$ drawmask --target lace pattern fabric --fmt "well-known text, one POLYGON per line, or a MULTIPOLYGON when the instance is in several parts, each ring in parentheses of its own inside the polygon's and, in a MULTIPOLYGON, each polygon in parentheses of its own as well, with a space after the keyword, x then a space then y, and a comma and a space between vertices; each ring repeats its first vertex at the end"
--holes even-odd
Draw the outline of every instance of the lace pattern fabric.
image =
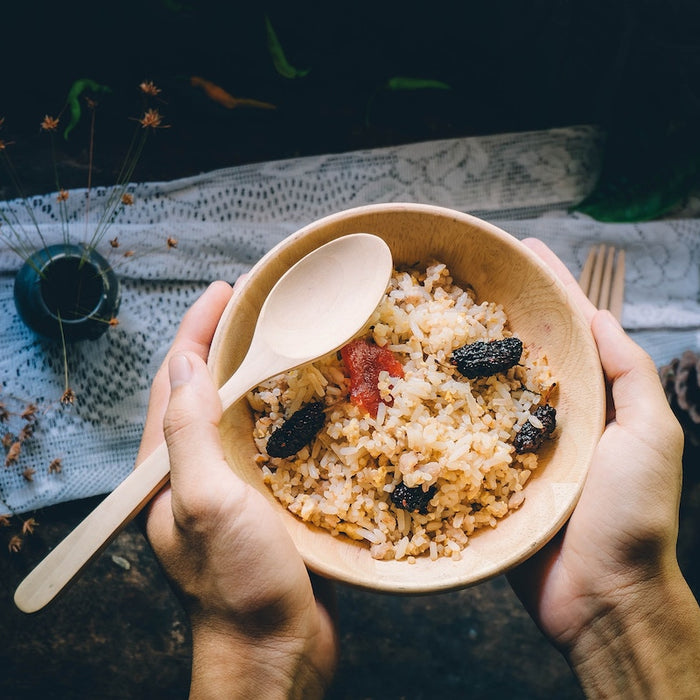
MULTIPOLYGON (((317 218, 351 207, 380 202, 405 201, 429 203, 468 212, 491 221, 517 237, 536 236, 547 242, 576 275, 591 244, 598 241, 614 242, 627 248, 627 286, 623 323, 659 364, 700 343, 700 222, 692 201, 681 219, 630 225, 603 224, 566 211, 593 188, 599 170, 602 136, 594 127, 582 126, 547 131, 464 138, 242 166, 169 182, 135 184, 129 188, 135 203, 119 213, 99 247, 121 276, 123 297, 118 324, 97 340, 68 346, 69 380, 78 398, 72 406, 59 405, 63 387, 63 357, 61 347, 37 338, 18 320, 13 301, 13 277, 22 260, 4 245, 0 246, 0 310, 2 317, 0 372, 2 399, 12 414, 3 429, 11 433, 19 429, 19 414, 29 402, 38 406, 35 435, 26 441, 17 461, 0 469, 0 511, 20 513, 66 501, 106 493, 115 487, 133 467, 146 411, 150 382, 173 337, 183 313, 213 279, 232 281, 286 236, 317 218), (49 471, 49 463, 60 458, 62 471, 49 471), (107 239, 118 238, 119 248, 112 248, 107 239), (167 238, 176 239, 178 247, 168 247, 167 238)), ((64 234, 54 194, 32 198, 35 215, 47 243, 60 242, 64 234)), ((85 190, 73 190, 68 199, 69 234, 73 243, 85 234, 85 190)), ((96 218, 109 197, 109 189, 92 191, 90 211, 96 218)), ((13 202, 0 205, 13 206, 29 234, 33 225, 26 211, 13 202)))

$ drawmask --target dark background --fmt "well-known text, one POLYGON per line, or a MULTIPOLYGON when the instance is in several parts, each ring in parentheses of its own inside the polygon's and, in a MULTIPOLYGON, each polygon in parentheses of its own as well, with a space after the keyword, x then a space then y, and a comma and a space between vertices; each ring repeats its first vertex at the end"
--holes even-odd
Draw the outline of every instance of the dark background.
MULTIPOLYGON (((209 0, 123 0, 119 3, 4 2, 0 16, 3 28, 0 116, 6 119, 0 132, 27 194, 86 186, 89 156, 87 123, 84 119, 67 140, 56 139, 56 181, 47 138, 38 128, 45 114, 58 115, 74 80, 89 78, 112 89, 99 97, 92 184, 113 184, 142 108, 138 83, 151 79, 162 89, 160 109, 169 127, 152 135, 132 179, 139 181, 166 180, 239 164, 427 140, 589 123, 600 124, 608 134, 606 164, 614 185, 631 182, 646 193, 678 181, 681 194, 697 184, 700 101, 700 8, 697 2, 550 1, 428 2, 281 3, 226 3, 209 0), (276 110, 222 106, 189 81, 199 75, 235 96, 273 103, 276 110), (309 70, 307 77, 285 78, 275 70, 264 34, 267 15, 291 66, 309 70), (388 81, 396 77, 440 81, 451 88, 388 89, 388 81)), ((30 568, 98 502, 93 499, 49 508, 34 514, 41 526, 18 555, 9 555, 4 531, 0 543, 0 696, 4 698, 186 698, 189 670, 189 642, 185 618, 136 525, 129 527, 53 608, 28 618, 12 605, 13 589, 30 568)), ((334 700, 452 698, 581 698, 581 694, 563 658, 548 645, 501 578, 468 590, 439 596, 397 598, 339 589, 343 660, 331 696, 334 700)), ((700 587, 696 558, 700 501, 697 451, 687 457, 679 549, 681 564, 697 596, 700 587)), ((1 179, 0 199, 17 194, 10 181, 1 179)))
MULTIPOLYGON (((3 59, 0 116, 6 119, 0 138, 14 142, 11 153, 27 192, 56 190, 46 136, 37 129, 44 114, 58 115, 74 80, 87 77, 111 88, 110 96, 99 96, 93 184, 113 184, 140 111, 139 82, 152 79, 163 91, 161 110, 170 128, 159 131, 149 143, 134 175, 135 180, 166 180, 230 165, 432 139, 590 123, 604 125, 610 136, 611 162, 621 150, 628 177, 669 167, 696 181, 700 108, 700 8, 694 0, 554 0, 470 2, 358 1, 352 3, 220 2, 213 0, 123 0, 117 4, 75 0, 71 3, 3 2, 3 59), (224 108, 190 83, 191 76, 206 78, 237 98, 250 98, 273 104, 277 109, 224 108), (265 17, 274 28, 289 65, 309 72, 304 78, 285 78, 276 71, 266 42, 265 17), (387 82, 396 77, 442 81, 450 89, 389 90, 387 82)), ((59 184, 68 188, 87 184, 87 121, 65 141, 58 139, 59 184)))

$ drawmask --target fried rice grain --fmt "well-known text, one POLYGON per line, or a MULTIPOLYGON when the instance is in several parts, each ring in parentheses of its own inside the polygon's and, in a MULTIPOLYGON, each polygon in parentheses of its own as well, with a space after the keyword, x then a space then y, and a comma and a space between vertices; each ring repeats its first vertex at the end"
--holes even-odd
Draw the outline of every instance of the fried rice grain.
POLYGON ((489 377, 465 378, 449 360, 453 351, 469 343, 484 342, 512 337, 503 308, 492 302, 476 300, 472 289, 455 284, 446 265, 435 263, 424 269, 395 270, 386 295, 369 323, 368 339, 392 352, 403 367, 403 377, 391 377, 387 371, 379 372, 378 389, 383 398, 374 417, 350 401, 350 379, 339 352, 274 378, 249 393, 248 400, 255 415, 254 440, 259 451, 264 480, 281 503, 300 518, 333 533, 365 541, 375 559, 410 559, 417 556, 459 558, 470 537, 481 528, 496 526, 498 521, 525 502, 524 486, 539 463, 536 452, 516 453, 512 441, 554 381, 546 357, 532 354, 525 341, 519 364, 489 377), (265 449, 270 435, 300 408, 311 401, 324 405, 325 425, 311 443, 287 458, 270 457, 265 449), (397 487, 409 494, 421 488, 426 498, 391 498, 397 487))

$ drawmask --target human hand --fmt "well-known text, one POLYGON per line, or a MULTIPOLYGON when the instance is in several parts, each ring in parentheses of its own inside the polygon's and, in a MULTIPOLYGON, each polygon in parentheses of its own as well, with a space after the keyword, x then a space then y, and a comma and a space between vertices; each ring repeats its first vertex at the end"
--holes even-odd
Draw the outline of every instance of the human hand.
POLYGON ((633 697, 678 697, 700 693, 700 611, 678 568, 675 551, 681 485, 683 434, 665 398, 653 360, 625 334, 609 311, 596 311, 560 260, 540 241, 529 239, 525 243, 556 272, 590 322, 609 390, 608 421, 592 460, 582 496, 566 527, 543 549, 509 575, 510 583, 540 628, 567 657, 587 693, 633 697), (678 647, 680 639, 686 648, 682 653, 678 647))
POLYGON ((230 469, 224 457, 218 430, 222 407, 205 363, 214 331, 232 291, 227 283, 214 283, 186 313, 173 344, 154 381, 137 465, 166 437, 171 465, 170 483, 151 501, 146 514, 146 534, 165 572, 183 602, 191 621, 193 653, 191 698, 219 697, 320 697, 331 680, 336 660, 337 642, 329 606, 332 592, 326 582, 315 581, 317 600, 308 573, 279 517, 260 493, 240 480, 230 469))

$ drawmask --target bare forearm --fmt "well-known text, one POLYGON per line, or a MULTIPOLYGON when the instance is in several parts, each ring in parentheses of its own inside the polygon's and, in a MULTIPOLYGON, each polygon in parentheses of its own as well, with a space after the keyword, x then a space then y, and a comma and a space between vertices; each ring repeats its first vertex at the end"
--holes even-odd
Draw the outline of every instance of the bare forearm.
POLYGON ((598 617, 581 636, 568 656, 571 664, 587 696, 591 698, 635 698, 692 699, 700 697, 700 608, 679 571, 675 568, 661 580, 647 584, 643 589, 632 592, 621 591, 619 601, 607 612, 598 617))
POLYGON ((249 640, 238 640, 234 637, 209 630, 198 630, 193 633, 193 655, 190 700, 216 700, 240 698, 259 698, 263 700, 285 700, 293 698, 322 698, 325 689, 322 680, 308 662, 304 652, 303 645, 292 640, 279 641, 261 640, 257 644, 249 640))

